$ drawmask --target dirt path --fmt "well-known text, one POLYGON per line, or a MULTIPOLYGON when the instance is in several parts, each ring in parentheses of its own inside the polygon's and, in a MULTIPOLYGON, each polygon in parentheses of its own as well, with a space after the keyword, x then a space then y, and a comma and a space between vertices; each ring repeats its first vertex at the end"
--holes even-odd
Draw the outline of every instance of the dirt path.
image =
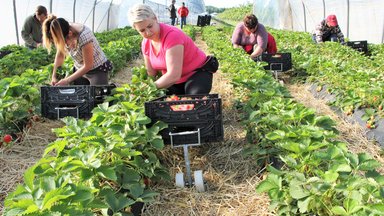
POLYGON ((23 140, 11 146, 0 148, 0 171, 1 175, 0 180, 0 215, 2 215, 4 204, 4 200, 8 194, 14 190, 18 184, 23 182, 23 177, 25 170, 35 164, 42 156, 47 144, 57 139, 51 129, 60 127, 64 125, 62 122, 45 119, 42 119, 36 122, 33 122, 31 128, 24 131, 23 140))
MULTIPOLYGON (((192 188, 175 188, 173 181, 166 185, 157 185, 153 188, 161 193, 161 195, 156 202, 147 207, 143 215, 196 215, 201 216, 224 215, 232 216, 235 215, 272 215, 268 213, 269 199, 264 195, 256 194, 255 187, 259 180, 257 170, 259 170, 252 159, 247 159, 243 157, 242 152, 245 142, 245 132, 242 126, 239 122, 239 113, 233 109, 233 89, 229 82, 219 70, 214 76, 213 87, 211 93, 218 93, 222 99, 224 130, 224 142, 205 144, 199 147, 194 147, 189 151, 190 155, 192 171, 197 170, 202 170, 208 187, 207 191, 203 193, 198 193, 192 188)), ((184 159, 182 149, 171 149, 168 145, 167 148, 162 152, 173 178, 177 172, 183 171, 185 175, 184 159)), ((208 47, 198 34, 195 42, 199 48, 208 53, 208 47)))

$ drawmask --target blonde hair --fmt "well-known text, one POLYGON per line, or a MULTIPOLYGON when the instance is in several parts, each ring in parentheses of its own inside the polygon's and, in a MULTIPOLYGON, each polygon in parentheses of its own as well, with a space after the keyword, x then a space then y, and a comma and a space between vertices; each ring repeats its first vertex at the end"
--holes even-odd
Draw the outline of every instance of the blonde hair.
POLYGON ((140 22, 149 19, 156 19, 156 15, 150 6, 143 4, 135 4, 128 12, 128 19, 131 23, 132 25, 138 22, 140 22))
POLYGON ((50 53, 52 43, 54 44, 57 50, 61 53, 65 55, 67 53, 65 41, 65 37, 68 35, 69 31, 69 23, 62 18, 58 18, 54 15, 49 15, 47 19, 44 22, 42 27, 43 37, 43 42, 45 46, 48 50, 50 53))

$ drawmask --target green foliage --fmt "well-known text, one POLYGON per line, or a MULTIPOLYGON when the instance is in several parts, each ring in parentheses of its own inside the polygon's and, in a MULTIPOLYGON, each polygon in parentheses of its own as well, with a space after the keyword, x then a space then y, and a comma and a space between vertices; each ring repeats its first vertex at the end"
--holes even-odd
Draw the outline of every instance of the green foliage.
POLYGON ((195 40, 196 32, 196 28, 194 26, 190 25, 186 25, 183 29, 183 30, 193 41, 195 40))
POLYGON ((249 4, 251 3, 237 7, 229 8, 226 9, 221 13, 217 15, 217 18, 228 21, 241 22, 246 14, 252 14, 253 12, 253 4, 249 4))
POLYGON ((327 92, 333 94, 336 98, 332 104, 339 107, 349 115, 353 112, 353 108, 374 108, 378 114, 384 116, 379 110, 379 107, 384 105, 384 74, 379 72, 384 70, 383 57, 384 50, 383 45, 369 45, 371 56, 366 56, 346 46, 343 46, 338 43, 328 42, 320 44, 314 44, 307 33, 276 30, 270 29, 269 31, 273 34, 276 40, 279 52, 290 52, 292 55, 294 71, 305 71, 308 76, 307 81, 315 83, 319 86, 323 87, 327 92))
POLYGON ((134 29, 128 26, 129 27, 120 28, 109 31, 107 31, 99 33, 95 33, 95 35, 99 43, 102 47, 112 41, 118 41, 131 36, 137 35, 137 31, 134 29))
POLYGON ((71 117, 64 118, 66 126, 55 130, 56 134, 60 139, 48 145, 42 158, 32 167, 25 172, 23 185, 19 185, 15 191, 6 198, 4 215, 22 215, 26 214, 39 215, 89 215, 100 214, 108 210, 115 214, 130 214, 130 206, 137 202, 151 202, 159 194, 150 190, 144 183, 144 178, 157 179, 169 179, 169 175, 161 165, 156 153, 164 147, 159 131, 167 126, 161 122, 156 122, 150 125, 151 121, 144 113, 143 102, 153 99, 159 95, 153 80, 145 78, 145 69, 136 68, 130 84, 116 89, 115 93, 109 100, 115 100, 115 104, 110 106, 108 102, 101 104, 93 110, 93 116, 89 121, 77 120, 71 117))
POLYGON ((0 59, 0 77, 2 78, 11 76, 16 75, 20 75, 28 69, 36 70, 43 66, 47 65, 54 60, 54 55, 48 53, 45 49, 41 48, 30 50, 24 47, 14 45, 6 46, 1 49, 13 51, 9 54, 0 59))
MULTIPOLYGON (((13 52, 0 60, 0 77, 2 77, 0 84, 2 91, 0 95, 0 135, 22 131, 24 126, 31 116, 40 112, 40 98, 39 87, 49 82, 53 68, 53 56, 54 50, 50 56, 46 50, 41 48, 30 50, 24 47, 15 45, 3 46, 1 50, 9 50, 13 52)), ((136 31, 128 27, 109 32, 99 33, 95 34, 101 38, 101 46, 107 57, 113 63, 113 70, 110 74, 111 77, 118 71, 125 67, 127 61, 136 57, 140 51, 140 42, 142 38, 138 35, 136 31)), ((73 60, 68 56, 63 65, 57 70, 58 78, 63 78, 73 73, 73 60)))
MULTIPOLYGON (((382 165, 371 156, 365 153, 355 154, 348 151, 346 143, 338 141, 336 136, 338 132, 335 128, 336 123, 327 116, 316 116, 314 111, 294 102, 284 88, 274 81, 270 73, 265 72, 261 63, 253 62, 243 50, 231 48, 229 38, 231 34, 230 30, 223 29, 219 31, 212 27, 205 27, 203 31, 203 36, 210 48, 220 61, 220 70, 231 80, 235 90, 234 96, 238 102, 239 111, 243 114, 243 124, 247 131, 248 147, 243 151, 247 155, 252 156, 257 163, 262 166, 276 160, 280 161, 282 165, 267 166, 268 173, 267 178, 257 186, 256 191, 260 193, 267 192, 271 201, 270 208, 276 215, 384 215, 383 199, 384 191, 384 177, 375 170, 382 165)), ((304 53, 308 47, 304 46, 295 48, 304 53)), ((330 60, 324 70, 330 67, 337 69, 330 60)), ((339 66, 346 63, 338 61, 338 57, 333 59, 339 66)), ((301 41, 301 35, 291 41, 301 41)), ((324 44, 324 49, 334 44, 324 44)), ((309 57, 304 55, 299 57, 299 60, 309 57)), ((369 110, 367 114, 373 114, 369 110)), ((307 40, 303 36, 302 40, 307 40)), ((315 64, 311 67, 315 68, 315 64)))
POLYGON ((40 103, 40 93, 38 89, 47 79, 50 73, 46 70, 33 70, 29 69, 19 76, 14 76, 10 78, 5 78, 0 81, 0 87, 1 91, 0 96, 0 135, 15 133, 21 130, 25 121, 31 117, 33 113, 39 111, 40 103))
POLYGON ((221 13, 226 9, 224 8, 219 8, 212 6, 206 6, 206 11, 208 14, 217 13, 221 13))

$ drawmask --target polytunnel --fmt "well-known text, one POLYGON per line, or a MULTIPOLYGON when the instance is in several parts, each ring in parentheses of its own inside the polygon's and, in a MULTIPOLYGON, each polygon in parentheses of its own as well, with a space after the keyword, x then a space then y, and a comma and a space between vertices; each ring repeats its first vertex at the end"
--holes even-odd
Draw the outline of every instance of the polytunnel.
MULTIPOLYGON (((171 0, 155 0, 151 1, 147 0, 12 0, 2 1, 2 7, 0 10, 3 17, 2 27, 0 31, 1 36, 0 41, 0 47, 11 44, 25 44, 21 37, 21 31, 25 18, 34 13, 37 6, 41 5, 46 7, 49 13, 66 19, 71 22, 75 22, 85 24, 95 32, 100 32, 130 25, 127 19, 127 12, 131 6, 137 3, 144 3, 150 5, 153 9, 161 22, 170 23, 167 7, 171 4, 171 0)), ((184 1, 176 1, 176 8, 180 7, 182 2, 189 8, 190 12, 187 21, 189 23, 196 23, 198 14, 205 13, 205 5, 203 0, 186 0, 184 1)))
POLYGON ((344 35, 352 41, 358 41, 365 40, 369 43, 379 44, 384 42, 384 1, 380 0, 348 0, 344 1, 336 0, 253 0, 254 13, 262 23, 273 28, 297 31, 303 31, 311 33, 319 22, 330 14, 336 14, 339 25, 344 35))

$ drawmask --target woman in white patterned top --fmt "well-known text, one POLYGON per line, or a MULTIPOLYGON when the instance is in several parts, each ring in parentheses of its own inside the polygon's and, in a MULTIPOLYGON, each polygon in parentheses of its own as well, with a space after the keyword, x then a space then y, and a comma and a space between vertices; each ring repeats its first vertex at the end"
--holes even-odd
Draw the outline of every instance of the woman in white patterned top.
POLYGON ((43 41, 46 48, 50 51, 52 43, 56 46, 56 53, 52 75, 51 85, 57 86, 68 85, 72 83, 75 85, 108 85, 108 72, 112 70, 112 65, 106 57, 92 31, 87 27, 78 23, 68 23, 65 19, 50 15, 43 24, 43 41), (63 63, 67 54, 68 54, 74 59, 74 73, 60 80, 57 79, 56 72, 57 70, 63 63))

